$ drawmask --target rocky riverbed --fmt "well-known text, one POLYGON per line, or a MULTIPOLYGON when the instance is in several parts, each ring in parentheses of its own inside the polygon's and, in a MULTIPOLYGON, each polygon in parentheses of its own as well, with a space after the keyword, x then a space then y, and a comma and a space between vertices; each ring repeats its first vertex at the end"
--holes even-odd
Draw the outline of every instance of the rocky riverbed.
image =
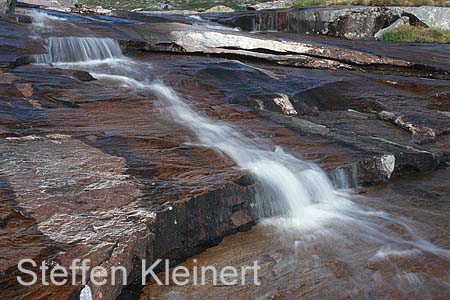
MULTIPOLYGON (((117 12, 112 16, 83 15, 19 8, 16 17, 0 17, 0 200, 0 225, 1 295, 6 299, 78 299, 82 286, 20 286, 16 281, 18 260, 26 258, 66 265, 75 258, 90 258, 94 266, 126 265, 129 282, 139 282, 140 259, 169 258, 178 263, 220 242, 225 236, 247 230, 269 216, 260 214, 256 197, 259 186, 250 168, 243 168, 229 152, 208 145, 197 132, 206 126, 188 127, 188 119, 174 120, 174 109, 151 82, 163 81, 200 115, 208 118, 212 127, 226 124, 243 135, 236 140, 252 145, 256 158, 262 147, 269 157, 285 157, 279 148, 293 156, 288 161, 311 161, 323 169, 337 189, 357 188, 345 196, 357 206, 390 213, 386 231, 375 226, 383 220, 366 220, 357 207, 345 212, 335 207, 338 217, 324 227, 336 225, 335 240, 317 232, 291 231, 282 234, 272 225, 258 226, 249 232, 232 237, 216 248, 199 255, 199 260, 221 265, 235 256, 236 264, 256 259, 264 261, 263 277, 271 283, 261 291, 219 288, 189 289, 146 287, 141 299, 164 299, 193 298, 253 299, 257 296, 279 299, 398 299, 448 299, 449 274, 447 252, 448 247, 448 186, 450 90, 450 45, 399 45, 365 41, 349 41, 290 33, 249 33, 215 23, 209 18, 117 12), (68 65, 59 51, 70 44, 98 45, 91 53, 97 58, 119 45, 126 57, 112 55, 115 64, 91 60, 68 65), (417 263, 402 257, 392 263, 385 259, 367 264, 367 260, 389 243, 403 243, 420 252, 417 263), (349 228, 360 226, 362 222, 376 227, 381 237, 375 242, 364 240, 371 232, 349 228), (391 280, 395 276, 415 281, 415 289, 408 294, 391 280), (291 245, 313 238, 310 234, 318 234, 319 242, 304 245, 305 252, 297 252, 291 245), (339 222, 350 212, 360 217, 353 223, 339 222), (375 278, 379 284, 361 285, 360 280, 375 278), (414 223, 414 230, 397 220, 406 219, 414 223), (423 241, 432 242, 433 248, 418 247, 423 241), (332 241, 346 244, 338 252, 332 241), (50 64, 32 64, 36 57, 50 64), (307 253, 295 264, 291 264, 301 253, 307 253)), ((138 299, 142 288, 138 285, 95 286, 91 284, 94 299, 138 299)), ((207 122, 193 114, 197 121, 207 122)), ((229 131, 227 137, 237 139, 229 131)))

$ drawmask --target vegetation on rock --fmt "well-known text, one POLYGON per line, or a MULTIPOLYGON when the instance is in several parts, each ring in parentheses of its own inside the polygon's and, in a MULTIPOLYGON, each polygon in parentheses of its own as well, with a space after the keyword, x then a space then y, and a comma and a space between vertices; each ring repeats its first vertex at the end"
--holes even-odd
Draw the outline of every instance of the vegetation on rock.
POLYGON ((450 43, 450 30, 444 30, 440 29, 428 28, 420 26, 402 26, 390 32, 385 33, 381 38, 382 41, 399 42, 418 42, 441 43, 450 43))

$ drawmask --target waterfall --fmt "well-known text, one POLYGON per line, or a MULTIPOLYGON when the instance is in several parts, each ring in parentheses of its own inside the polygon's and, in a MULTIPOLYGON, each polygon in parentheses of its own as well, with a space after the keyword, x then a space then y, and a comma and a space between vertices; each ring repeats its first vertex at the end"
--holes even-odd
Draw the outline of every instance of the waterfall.
POLYGON ((103 60, 122 57, 122 51, 117 41, 109 38, 81 37, 49 37, 46 42, 46 48, 48 52, 47 54, 34 55, 33 58, 35 63, 58 63, 81 62, 96 60, 103 60))
MULTIPOLYGON (((157 95, 174 120, 184 126, 188 127, 196 136, 202 145, 216 150, 229 156, 239 168, 249 173, 257 184, 257 190, 256 194, 261 216, 270 216, 274 214, 284 213, 297 223, 302 225, 307 224, 319 223, 330 217, 335 217, 338 211, 337 207, 344 207, 352 203, 335 190, 327 175, 315 164, 303 161, 287 153, 280 147, 254 141, 243 134, 235 127, 227 123, 211 120, 197 112, 170 88, 159 82, 153 82, 149 83, 134 79, 130 67, 133 62, 129 60, 119 64, 113 64, 112 60, 107 74, 101 74, 91 73, 98 79, 103 78, 117 80, 124 85, 133 89, 146 90, 157 95)), ((108 59, 124 59, 118 42, 108 38, 80 37, 48 37, 47 42, 48 54, 34 56, 35 62, 42 63, 56 63, 59 67, 80 68, 91 71, 98 72, 96 61, 103 62, 108 59), (82 63, 75 67, 73 63, 82 63)), ((47 17, 41 14, 35 14, 34 18, 39 24, 53 21, 52 17, 47 17)))
MULTIPOLYGON (((189 128, 196 136, 202 145, 216 150, 229 156, 240 169, 249 173, 258 184, 256 196, 261 216, 269 216, 275 213, 283 213, 289 215, 291 220, 304 224, 320 223, 324 220, 335 215, 337 210, 335 206, 343 207, 352 203, 336 191, 325 173, 315 164, 303 161, 287 153, 280 147, 257 142, 241 133, 232 125, 222 122, 211 120, 197 112, 181 97, 176 94, 172 89, 159 82, 146 82, 135 78, 142 78, 142 74, 133 74, 133 61, 125 59, 117 41, 107 38, 83 37, 50 37, 46 39, 48 53, 34 56, 35 63, 55 63, 58 67, 79 68, 93 72, 94 77, 118 80, 124 85, 133 89, 146 90, 157 95, 175 121, 189 128), (100 71, 97 62, 103 63, 108 62, 107 72, 100 71)), ((35 14, 34 18, 39 24, 54 21, 51 17, 35 14)))
MULTIPOLYGON (((115 81, 132 90, 146 91, 155 95, 175 122, 190 129, 198 139, 199 145, 213 149, 225 154, 232 159, 241 170, 249 172, 256 183, 256 200, 262 211, 260 211, 262 217, 274 215, 272 213, 284 213, 284 218, 265 219, 264 223, 274 225, 284 232, 292 231, 309 232, 312 239, 316 238, 333 240, 340 243, 347 243, 346 232, 366 241, 380 243, 380 254, 388 247, 416 249, 420 252, 432 253, 445 260, 450 260, 450 250, 441 248, 424 239, 412 225, 400 218, 381 211, 377 211, 357 205, 351 199, 351 195, 335 189, 327 175, 317 165, 302 160, 286 152, 281 148, 247 136, 234 126, 228 123, 211 119, 195 111, 188 102, 169 87, 158 81, 148 82, 137 77, 125 69, 125 65, 121 65, 122 74, 91 73, 96 79, 115 81), (404 238, 389 232, 389 226, 397 226, 407 232, 410 237, 404 238)), ((347 182, 341 178, 352 170, 339 172, 335 175, 340 183, 341 187, 349 187, 351 182, 347 182)))
MULTIPOLYGON (((71 36, 56 37, 54 36, 47 37, 48 34, 53 32, 62 25, 65 25, 64 18, 52 16, 40 11, 32 10, 29 14, 33 21, 31 25, 31 32, 35 34, 35 37, 45 41, 47 53, 43 54, 33 55, 32 60, 36 63, 72 63, 96 61, 101 61, 111 59, 124 58, 119 44, 116 40, 109 38, 102 38, 92 37, 90 31, 86 32, 87 29, 79 29, 78 32, 86 33, 87 37, 71 36)), ((64 32, 65 27, 59 30, 64 32)))
POLYGON ((262 212, 263 215, 270 215, 270 211, 281 212, 287 212, 290 218, 298 222, 305 222, 304 217, 312 211, 307 209, 319 205, 337 205, 340 200, 342 204, 346 201, 338 198, 340 194, 336 192, 326 174, 315 164, 303 161, 283 151, 281 147, 274 147, 262 143, 258 143, 242 134, 238 129, 224 122, 213 121, 196 112, 180 97, 170 88, 160 83, 152 83, 149 87, 165 105, 167 110, 175 121, 190 128, 195 134, 201 145, 214 149, 227 155, 243 170, 249 172, 260 187, 257 195, 259 204, 265 204, 269 212, 262 212))
POLYGON ((280 147, 254 140, 240 133, 239 129, 225 122, 213 121, 197 112, 181 97, 172 89, 160 82, 145 82, 123 75, 104 74, 92 73, 97 79, 120 81, 124 87, 136 90, 146 90, 156 95, 163 105, 165 110, 169 112, 174 121, 189 128, 195 135, 199 142, 199 145, 213 149, 225 154, 233 160, 239 168, 251 174, 253 179, 258 183, 256 197, 259 205, 261 216, 269 216, 280 212, 285 214, 291 225, 308 227, 322 224, 326 220, 340 215, 338 207, 343 209, 351 205, 351 201, 344 198, 342 193, 335 190, 327 175, 315 164, 303 161, 286 152, 280 147))

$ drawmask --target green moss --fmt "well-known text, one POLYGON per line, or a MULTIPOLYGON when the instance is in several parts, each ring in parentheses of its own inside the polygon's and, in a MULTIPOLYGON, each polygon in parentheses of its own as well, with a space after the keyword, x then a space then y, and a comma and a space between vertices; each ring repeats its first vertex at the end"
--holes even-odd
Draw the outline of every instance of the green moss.
POLYGON ((402 26, 390 32, 384 34, 381 38, 382 41, 399 42, 418 42, 441 43, 450 43, 450 30, 445 30, 420 27, 406 26, 402 26))

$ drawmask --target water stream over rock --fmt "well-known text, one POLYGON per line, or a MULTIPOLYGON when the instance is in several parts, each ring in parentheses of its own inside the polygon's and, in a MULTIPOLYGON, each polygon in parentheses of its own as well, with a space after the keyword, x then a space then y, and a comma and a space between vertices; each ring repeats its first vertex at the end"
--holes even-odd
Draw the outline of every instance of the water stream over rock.
POLYGON ((268 216, 282 212, 286 213, 296 222, 311 222, 311 217, 307 214, 308 208, 323 205, 345 205, 345 200, 333 187, 327 175, 314 164, 300 160, 289 154, 279 147, 255 141, 241 134, 237 128, 223 122, 215 122, 196 112, 172 89, 160 81, 148 82, 136 79, 129 71, 132 67, 133 61, 126 61, 117 42, 111 39, 88 37, 48 37, 47 42, 48 54, 38 55, 34 57, 36 63, 50 63, 68 68, 77 66, 82 69, 90 70, 96 79, 103 79, 116 80, 132 90, 146 90, 155 94, 162 102, 165 110, 170 113, 175 121, 190 128, 197 137, 201 146, 211 148, 223 153, 232 158, 241 169, 250 173, 261 189, 257 194, 259 204, 265 208, 260 212, 261 216, 268 216), (109 73, 99 73, 93 64, 104 63, 115 70, 109 73), (118 65, 114 59, 122 59, 124 64, 118 65))

